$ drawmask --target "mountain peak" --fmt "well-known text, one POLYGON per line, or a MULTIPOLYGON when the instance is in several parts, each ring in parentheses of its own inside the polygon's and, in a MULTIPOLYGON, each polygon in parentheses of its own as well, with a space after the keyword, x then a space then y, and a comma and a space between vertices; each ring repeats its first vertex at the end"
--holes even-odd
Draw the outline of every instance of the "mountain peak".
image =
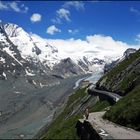
POLYGON ((129 48, 122 54, 126 57, 128 57, 131 53, 135 53, 136 51, 137 50, 133 48, 129 48))
POLYGON ((1 23, 0 26, 5 32, 9 37, 15 37, 19 35, 19 32, 24 31, 22 28, 15 24, 11 23, 1 23))

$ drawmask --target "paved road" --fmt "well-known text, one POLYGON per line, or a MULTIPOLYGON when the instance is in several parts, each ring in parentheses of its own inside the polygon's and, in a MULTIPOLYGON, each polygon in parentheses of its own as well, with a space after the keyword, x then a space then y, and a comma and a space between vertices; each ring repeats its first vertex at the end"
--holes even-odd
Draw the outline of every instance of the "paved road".
POLYGON ((109 137, 113 137, 115 139, 140 139, 140 132, 138 131, 134 131, 136 130, 132 129, 118 125, 107 120, 103 120, 102 117, 104 115, 105 111, 101 111, 103 112, 99 112, 91 113, 89 114, 89 118, 88 120, 93 127, 99 134, 103 139, 108 139, 109 137))
POLYGON ((90 94, 96 94, 100 96, 101 95, 111 98, 112 100, 116 102, 121 98, 123 98, 121 96, 115 93, 111 92, 109 92, 101 90, 95 89, 95 87, 93 85, 88 88, 88 89, 90 92, 90 94))

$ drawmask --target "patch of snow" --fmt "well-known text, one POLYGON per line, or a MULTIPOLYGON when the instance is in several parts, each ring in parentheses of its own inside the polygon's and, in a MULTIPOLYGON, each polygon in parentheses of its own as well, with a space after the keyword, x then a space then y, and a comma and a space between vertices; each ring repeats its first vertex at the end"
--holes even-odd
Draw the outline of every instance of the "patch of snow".
POLYGON ((16 91, 14 91, 14 93, 19 94, 22 92, 16 91))
POLYGON ((13 73, 15 73, 15 70, 13 70, 13 73))
POLYGON ((33 74, 27 71, 29 70, 25 69, 26 75, 31 76, 35 76, 35 74, 33 74))
POLYGON ((3 71, 3 75, 7 81, 7 77, 5 73, 3 71))
POLYGON ((33 80, 33 84, 36 85, 38 84, 33 80))
POLYGON ((14 56, 12 51, 7 47, 3 48, 3 50, 7 52, 16 62, 22 66, 23 66, 22 63, 17 60, 14 56))
POLYGON ((1 57, 0 56, 0 61, 4 63, 5 63, 5 58, 1 57))
POLYGON ((14 63, 10 63, 14 66, 16 65, 14 63))
POLYGON ((46 86, 47 87, 49 85, 43 85, 41 82, 40 85, 41 88, 46 86))

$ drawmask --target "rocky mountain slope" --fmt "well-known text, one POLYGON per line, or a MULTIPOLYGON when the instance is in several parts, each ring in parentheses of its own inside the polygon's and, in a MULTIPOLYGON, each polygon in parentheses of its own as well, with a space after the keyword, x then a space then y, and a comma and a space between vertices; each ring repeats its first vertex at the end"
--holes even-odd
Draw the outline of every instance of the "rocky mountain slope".
POLYGON ((129 55, 125 60, 120 63, 119 63, 110 71, 106 74, 99 80, 97 84, 97 88, 103 89, 106 90, 115 92, 121 95, 124 95, 131 91, 134 88, 139 84, 139 80, 140 76, 139 72, 140 66, 140 50, 139 50, 134 53, 129 55))
MULTIPOLYGON (((139 119, 140 109, 140 82, 139 78, 140 74, 139 72, 140 56, 140 50, 130 54, 125 57, 125 59, 121 61, 115 66, 98 81, 96 85, 98 89, 102 89, 110 91, 113 91, 123 96, 118 102, 112 105, 112 104, 104 100, 100 102, 97 96, 91 96, 87 94, 85 89, 80 89, 74 94, 70 96, 66 106, 64 110, 60 114, 48 128, 46 131, 45 129, 42 135, 41 133, 41 138, 48 138, 48 139, 53 137, 55 139, 76 139, 78 138, 76 134, 76 129, 75 127, 79 118, 83 118, 83 113, 85 108, 88 106, 90 110, 90 112, 97 112, 103 110, 109 110, 105 113, 104 118, 124 126, 134 128, 132 129, 140 130, 140 123, 139 119)), ((85 138, 88 139, 88 137, 85 132, 88 131, 90 131, 90 127, 86 127, 84 131, 82 128, 83 128, 81 125, 81 132, 84 132, 83 134, 81 133, 80 136, 85 138)), ((94 138, 98 139, 94 134, 94 138)), ((103 122, 105 120, 102 120, 102 124, 103 122)), ((78 130, 77 133, 78 135, 78 130)))
MULTIPOLYGON (((14 61, 23 68, 24 73, 29 74, 29 73, 34 74, 37 72, 46 73, 49 75, 54 74, 60 74, 61 67, 62 69, 62 66, 64 70, 61 74, 62 75, 71 76, 69 75, 83 74, 93 70, 94 69, 94 65, 97 65, 102 67, 105 63, 105 61, 95 57, 94 56, 90 57, 90 59, 85 56, 81 56, 81 57, 77 59, 71 58, 69 56, 65 57, 61 56, 57 48, 47 43, 47 40, 40 37, 34 34, 29 34, 20 27, 17 25, 9 23, 0 23, 0 42, 1 48, 0 48, 3 53, 9 57, 12 57, 11 61, 8 62, 14 61), (70 69, 67 67, 71 67, 70 69), (66 75, 65 73, 66 70, 66 75)), ((2 55, 0 60, 4 63, 5 61, 5 57, 4 59, 2 55)))
POLYGON ((81 68, 70 60, 67 63, 67 59, 61 60, 57 55, 57 49, 49 44, 41 38, 40 39, 30 35, 17 25, 13 24, 0 24, 0 86, 0 134, 0 138, 20 138, 20 133, 26 133, 23 135, 27 138, 31 138, 41 126, 45 124, 43 121, 46 119, 47 124, 52 117, 55 110, 61 101, 66 95, 66 93, 70 93, 77 79, 83 77, 81 76, 78 77, 79 73, 81 74, 85 74, 85 72, 81 70, 81 68), (63 64, 64 72, 60 73, 63 64), (35 125, 36 125, 36 129, 32 130, 35 125), (46 118, 50 115, 51 114, 50 118, 46 118), (24 128, 26 131, 22 132, 24 128), (53 68, 55 64, 55 70, 53 68))
POLYGON ((129 55, 126 59, 119 63, 112 69, 101 78, 97 83, 97 88, 99 89, 103 89, 108 91, 112 91, 124 96, 123 98, 118 101, 115 105, 111 107, 109 111, 108 110, 104 117, 104 118, 108 119, 118 124, 133 128, 137 130, 140 130, 140 123, 139 119, 140 115, 140 50, 139 50, 134 53, 129 55))
MULTIPOLYGON (((34 128, 34 125, 40 126, 36 123, 44 124, 44 122, 40 122, 48 117, 48 114, 53 114, 60 101, 66 94, 70 93, 75 81, 83 77, 86 73, 90 72, 94 72, 94 70, 98 70, 102 71, 104 66, 107 61, 96 57, 90 52, 86 52, 87 55, 84 54, 77 58, 72 57, 72 58, 68 56, 64 58, 60 55, 59 50, 55 47, 47 43, 47 40, 33 34, 29 34, 17 25, 9 23, 4 24, 0 22, 0 90, 0 124, 0 138, 7 136, 8 138, 18 130, 22 131, 24 125, 27 131, 26 134, 29 132, 30 128, 34 128), (31 125, 32 119, 34 119, 31 125)), ((135 53, 130 55, 122 62, 117 64, 114 68, 118 66, 117 70, 113 69, 110 73, 105 75, 97 84, 98 88, 114 91, 121 94, 125 94, 139 83, 139 50, 135 53)), ((81 105, 88 100, 94 100, 87 95, 83 93, 85 97, 83 100, 80 96, 81 105)), ((79 104, 76 100, 74 107, 79 104)), ((79 105, 76 109, 80 109, 79 105)), ((73 113, 71 108, 70 112, 73 113)), ((20 138, 17 135, 16 138, 20 138)), ((26 138, 30 135, 29 133, 26 138)), ((35 133, 33 131, 32 135, 35 133)))
POLYGON ((108 72, 110 70, 114 67, 119 63, 123 61, 123 60, 128 58, 130 54, 137 52, 136 51, 136 49, 130 48, 126 50, 123 54, 123 56, 116 60, 111 62, 112 63, 106 63, 104 67, 104 73, 108 72))
POLYGON ((69 97, 68 101, 65 106, 62 112, 56 117, 52 123, 48 128, 49 129, 45 130, 44 131, 41 135, 41 132, 38 136, 38 138, 47 139, 77 139, 78 137, 76 133, 76 123, 79 118, 81 118, 86 107, 89 106, 92 108, 96 103, 98 100, 98 98, 87 94, 87 93, 84 87, 83 89, 78 89, 74 94, 69 97))

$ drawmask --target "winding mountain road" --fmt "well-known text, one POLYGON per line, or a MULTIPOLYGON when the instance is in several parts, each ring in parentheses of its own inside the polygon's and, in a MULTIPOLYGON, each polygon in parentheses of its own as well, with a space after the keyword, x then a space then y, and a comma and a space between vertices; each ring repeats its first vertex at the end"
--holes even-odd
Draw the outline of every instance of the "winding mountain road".
POLYGON ((95 89, 95 88, 92 84, 88 89, 88 93, 92 95, 96 95, 101 96, 104 98, 107 98, 113 100, 115 102, 116 102, 123 97, 121 97, 121 96, 115 93, 102 90, 95 89))

